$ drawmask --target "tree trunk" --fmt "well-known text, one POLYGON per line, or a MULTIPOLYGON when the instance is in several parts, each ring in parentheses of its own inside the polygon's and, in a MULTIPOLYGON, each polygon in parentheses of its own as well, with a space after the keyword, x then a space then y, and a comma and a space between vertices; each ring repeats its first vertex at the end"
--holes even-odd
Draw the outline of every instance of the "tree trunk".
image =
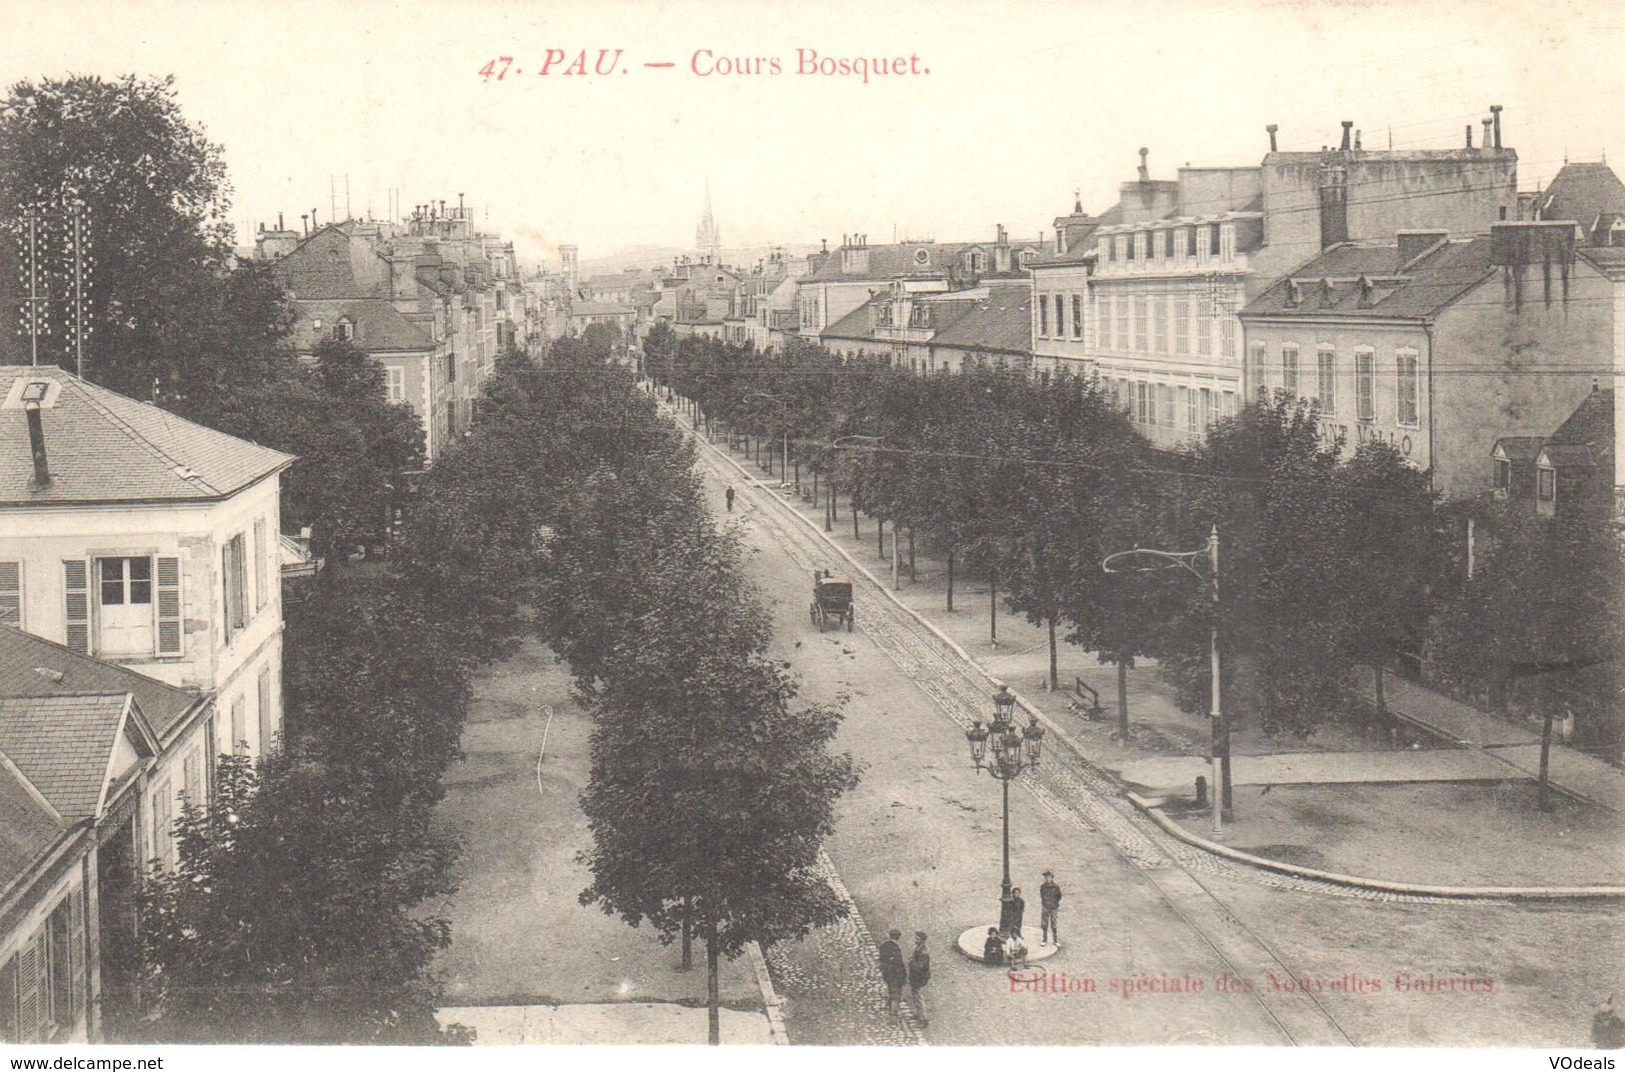
POLYGON ((853 526, 854 540, 860 539, 859 514, 855 501, 849 504, 853 522, 853 526))
POLYGON ((1118 726, 1120 740, 1127 742, 1129 731, 1128 670, 1126 658, 1120 658, 1117 662, 1117 686, 1119 711, 1118 726))
POLYGON ((997 633, 997 569, 996 565, 990 568, 990 642, 995 648, 998 644, 997 633))
POLYGON ((953 612, 954 582, 954 566, 955 560, 954 549, 950 547, 947 553, 947 564, 946 612, 953 612))
POLYGON ((1058 691, 1058 658, 1056 616, 1052 613, 1047 616, 1049 653, 1049 688, 1051 692, 1058 691))
POLYGON ((1551 693, 1549 681, 1542 689, 1544 714, 1540 753, 1537 798, 1538 809, 1546 810, 1550 807, 1549 792, 1549 761, 1551 741, 1554 724, 1554 712, 1555 706, 1551 693))
POLYGON ((1374 667, 1374 680, 1375 702, 1379 711, 1386 712, 1385 684, 1383 667, 1379 666, 1374 667))
POLYGON ((707 949, 707 994, 708 1016, 708 1045, 720 1046, 719 956, 717 945, 717 924, 713 919, 708 926, 707 949))
POLYGON ((877 556, 883 559, 885 558, 884 542, 885 518, 881 517, 878 521, 877 526, 877 556))
POLYGON ((681 970, 692 970, 692 910, 691 903, 685 898, 683 910, 681 938, 681 970))
POLYGON ((911 524, 908 531, 908 559, 909 573, 911 584, 917 583, 915 552, 915 530, 911 524))

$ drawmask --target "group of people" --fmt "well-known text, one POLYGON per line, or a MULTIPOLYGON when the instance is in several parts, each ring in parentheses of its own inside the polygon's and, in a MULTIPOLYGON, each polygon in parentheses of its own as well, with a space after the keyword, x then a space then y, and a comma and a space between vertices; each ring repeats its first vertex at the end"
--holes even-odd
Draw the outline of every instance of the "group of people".
POLYGON ((900 1013, 903 991, 906 985, 911 1012, 919 1026, 924 1027, 928 1022, 923 991, 929 982, 931 969, 929 953, 927 949, 928 935, 922 931, 916 931, 914 950, 905 960, 900 941, 901 931, 893 929, 879 948, 879 968, 887 990, 887 1011, 895 1015, 900 1013))
MULTIPOLYGON (((1026 903, 1019 887, 1011 888, 1010 896, 1002 901, 1000 924, 996 927, 989 927, 983 950, 983 959, 985 963, 1021 969, 1026 966, 1028 949, 1022 933, 1026 903)), ((1062 897, 1062 891, 1051 870, 1045 870, 1040 890, 1041 922, 1041 943, 1045 945, 1058 944, 1058 912, 1062 897)))

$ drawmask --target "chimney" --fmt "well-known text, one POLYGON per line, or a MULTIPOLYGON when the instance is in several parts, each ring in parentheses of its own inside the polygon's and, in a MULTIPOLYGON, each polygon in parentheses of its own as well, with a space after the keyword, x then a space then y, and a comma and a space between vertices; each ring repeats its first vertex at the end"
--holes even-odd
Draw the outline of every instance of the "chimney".
POLYGON ((277 229, 280 231, 284 229, 283 222, 283 213, 279 211, 278 218, 277 229))
MULTIPOLYGON (((38 490, 48 487, 52 482, 48 467, 42 426, 41 401, 37 398, 30 398, 24 405, 29 434, 34 472, 33 487, 38 490)), ((31 385, 27 390, 31 392, 37 390, 37 385, 31 385)))
POLYGON ((1266 126, 1266 130, 1268 134, 1270 142, 1270 152, 1273 153, 1277 152, 1277 137, 1278 125, 1273 123, 1266 126))
POLYGON ((827 239, 821 239, 821 252, 827 253, 827 239))
POLYGON ((1345 120, 1340 122, 1343 129, 1340 150, 1345 152, 1351 150, 1351 133, 1353 125, 1352 121, 1345 120))
POLYGON ((1482 120, 1483 128, 1482 147, 1489 148, 1492 144, 1492 129, 1493 119, 1490 117, 1486 117, 1482 120))
POLYGON ((458 195, 458 203, 459 207, 458 216, 460 219, 465 218, 464 195, 461 191, 458 195))
POLYGON ((1471 124, 1465 125, 1465 146, 1469 149, 1473 149, 1473 128, 1471 124))
POLYGON ((313 207, 310 214, 311 220, 311 229, 313 233, 319 229, 319 225, 317 221, 317 210, 313 207))
POLYGON ((1493 124, 1494 148, 1498 149, 1502 148, 1500 117, 1502 106, 1498 105, 1491 105, 1490 110, 1492 114, 1493 124))
POLYGON ((1290 308, 1296 308, 1300 306, 1302 298, 1300 285, 1296 280, 1288 279, 1285 300, 1286 305, 1290 308))
POLYGON ((1149 150, 1145 147, 1140 147, 1139 152, 1140 162, 1138 168, 1138 173, 1139 181, 1144 182, 1149 180, 1149 174, 1147 160, 1149 150))
POLYGON ((1362 145, 1361 131, 1357 129, 1354 134, 1354 151, 1361 151, 1362 145))
POLYGON ((301 214, 302 230, 302 234, 308 236, 309 232, 308 220, 309 218, 307 214, 301 214))
POLYGON ((1375 287, 1369 276, 1362 274, 1359 279, 1360 295, 1358 304, 1360 308, 1369 308, 1373 305, 1375 287))

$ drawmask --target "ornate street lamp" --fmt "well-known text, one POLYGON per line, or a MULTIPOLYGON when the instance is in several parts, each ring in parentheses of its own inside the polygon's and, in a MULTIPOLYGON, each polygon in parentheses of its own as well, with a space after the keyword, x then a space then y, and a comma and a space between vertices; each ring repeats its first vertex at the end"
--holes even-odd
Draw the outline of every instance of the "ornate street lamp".
POLYGON ((1023 772, 1039 766, 1045 732, 1035 714, 1025 728, 1015 723, 1016 696, 1001 682, 993 698, 994 712, 990 724, 977 720, 966 734, 975 768, 979 772, 985 769, 1002 783, 1003 819, 1001 906, 999 931, 1008 932, 1011 922, 1012 883, 1010 868, 1009 830, 1009 784, 1023 772))

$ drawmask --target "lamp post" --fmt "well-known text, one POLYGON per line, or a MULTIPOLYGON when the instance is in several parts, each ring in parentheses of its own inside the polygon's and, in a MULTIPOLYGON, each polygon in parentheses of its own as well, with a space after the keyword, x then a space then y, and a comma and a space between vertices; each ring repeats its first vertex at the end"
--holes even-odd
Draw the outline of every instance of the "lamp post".
POLYGON ((988 725, 977 719, 966 735, 975 769, 979 772, 985 769, 1002 783, 1002 872, 999 931, 1008 932, 1011 921, 1012 885, 1010 863, 1009 786, 1023 771, 1038 768, 1045 731, 1034 715, 1028 727, 1020 727, 1014 722, 1015 697, 1006 684, 1000 683, 993 698, 994 714, 988 725))
POLYGON ((761 392, 753 392, 744 396, 744 398, 761 398, 775 403, 781 407, 781 426, 783 435, 781 461, 781 484, 788 483, 788 403, 772 395, 761 392))
POLYGON ((1212 614, 1210 629, 1210 703, 1211 733, 1210 760, 1213 801, 1213 831, 1222 833, 1223 813, 1232 806, 1228 746, 1228 732, 1221 709, 1221 672, 1218 637, 1219 621, 1219 534, 1215 523, 1211 528, 1206 547, 1188 552, 1174 552, 1145 548, 1137 548, 1107 556, 1101 564, 1105 572, 1140 572, 1171 568, 1184 568, 1203 581, 1209 592, 1212 614), (1164 564, 1158 565, 1113 565, 1132 556, 1144 556, 1164 564), (1192 564, 1204 554, 1209 558, 1206 577, 1192 564))

